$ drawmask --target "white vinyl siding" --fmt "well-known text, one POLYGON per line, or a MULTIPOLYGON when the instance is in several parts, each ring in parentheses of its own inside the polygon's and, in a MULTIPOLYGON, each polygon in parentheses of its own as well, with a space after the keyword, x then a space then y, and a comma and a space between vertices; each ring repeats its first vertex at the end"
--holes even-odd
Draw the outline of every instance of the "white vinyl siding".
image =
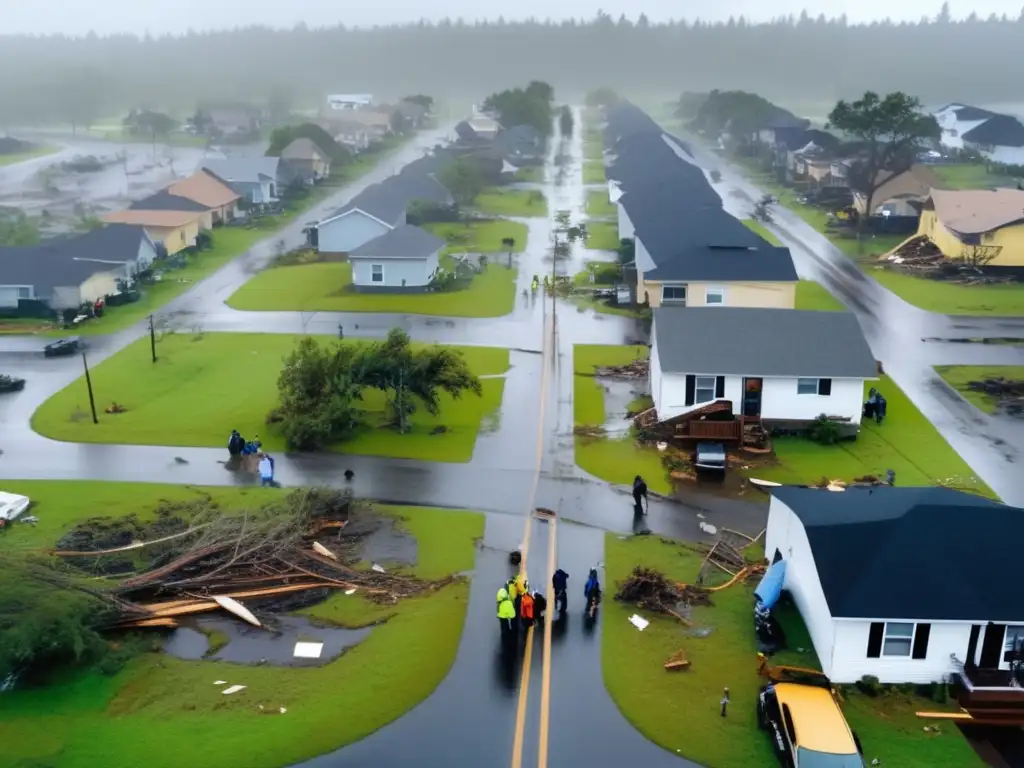
POLYGON ((349 257, 352 265, 353 283, 355 287, 368 287, 378 289, 393 288, 397 290, 423 288, 429 285, 439 267, 439 252, 418 258, 384 259, 370 257, 349 257))
POLYGON ((348 253, 389 231, 391 227, 359 211, 354 211, 335 219, 325 221, 318 225, 318 250, 323 253, 348 253))
POLYGON ((829 396, 831 393, 832 380, 825 378, 799 378, 797 381, 797 395, 814 395, 829 396))
POLYGON ((371 264, 371 282, 383 284, 384 282, 384 268, 383 264, 371 264))

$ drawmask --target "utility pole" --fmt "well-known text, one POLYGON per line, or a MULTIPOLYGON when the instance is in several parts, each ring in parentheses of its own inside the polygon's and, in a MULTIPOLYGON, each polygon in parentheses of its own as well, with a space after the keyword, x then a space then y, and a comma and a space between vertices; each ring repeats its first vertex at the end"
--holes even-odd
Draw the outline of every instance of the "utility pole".
POLYGON ((149 326, 151 341, 151 350, 152 362, 155 364, 158 360, 156 352, 155 332, 154 317, 151 313, 149 317, 149 326))
POLYGON ((94 425, 98 424, 98 420, 90 374, 86 358, 85 352, 82 352, 82 357, 90 404, 92 418, 94 425))

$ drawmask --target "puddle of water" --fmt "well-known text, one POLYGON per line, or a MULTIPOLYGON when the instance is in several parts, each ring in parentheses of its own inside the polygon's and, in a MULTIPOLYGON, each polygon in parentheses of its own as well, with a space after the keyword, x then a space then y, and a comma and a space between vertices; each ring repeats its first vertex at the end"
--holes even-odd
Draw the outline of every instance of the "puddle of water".
POLYGON ((638 396, 645 393, 643 381, 610 379, 600 378, 599 383, 604 391, 605 412, 606 416, 604 427, 606 434, 611 437, 621 437, 627 435, 632 425, 632 420, 626 416, 629 404, 638 396))
POLYGON ((203 659, 209 647, 207 637, 199 629, 207 631, 215 630, 225 633, 231 640, 209 659, 242 664, 267 664, 275 666, 320 666, 338 657, 346 650, 365 640, 372 631, 372 627, 355 630, 314 625, 303 617, 282 616, 275 631, 254 627, 230 618, 199 618, 193 626, 185 626, 170 632, 162 649, 171 656, 187 660, 203 659), (298 640, 323 643, 322 656, 317 659, 298 659, 293 657, 295 644, 298 640))
POLYGON ((415 538, 399 529, 397 521, 390 517, 375 515, 355 515, 346 527, 345 532, 347 536, 358 535, 363 537, 359 544, 358 555, 360 560, 377 563, 397 565, 413 565, 417 562, 418 548, 415 538))

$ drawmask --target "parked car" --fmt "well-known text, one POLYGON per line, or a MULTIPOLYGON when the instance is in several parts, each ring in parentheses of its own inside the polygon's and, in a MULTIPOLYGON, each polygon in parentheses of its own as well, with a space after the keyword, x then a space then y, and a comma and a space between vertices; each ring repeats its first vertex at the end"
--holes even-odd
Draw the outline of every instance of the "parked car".
POLYGON ((778 667, 773 670, 773 681, 761 689, 757 706, 758 726, 772 733, 775 750, 782 764, 788 768, 864 768, 859 742, 847 723, 827 677, 821 673, 793 668, 778 667))
POLYGON ((694 464, 698 470, 725 472, 727 464, 725 449, 723 443, 711 442, 699 442, 696 447, 694 464))
POLYGON ((4 374, 0 374, 0 393, 4 393, 20 391, 24 389, 25 379, 10 376, 4 374))
POLYGON ((84 349, 84 344, 77 336, 64 339, 60 339, 45 346, 44 351, 44 357, 55 357, 72 355, 84 349))

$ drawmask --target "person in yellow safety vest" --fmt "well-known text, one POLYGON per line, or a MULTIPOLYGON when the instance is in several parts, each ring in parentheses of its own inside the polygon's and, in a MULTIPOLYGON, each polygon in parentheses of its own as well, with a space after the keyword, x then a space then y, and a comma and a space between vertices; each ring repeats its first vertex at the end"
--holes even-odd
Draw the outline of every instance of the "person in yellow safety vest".
POLYGON ((499 601, 497 608, 497 617, 499 621, 501 632, 503 642, 511 642, 515 637, 517 633, 517 624, 515 607, 506 592, 505 600, 499 601))
POLYGON ((508 590, 503 586, 497 591, 496 598, 496 603, 499 607, 504 600, 510 600, 508 590))
POLYGON ((505 587, 509 599, 515 602, 518 595, 516 577, 512 577, 506 582, 505 587))

